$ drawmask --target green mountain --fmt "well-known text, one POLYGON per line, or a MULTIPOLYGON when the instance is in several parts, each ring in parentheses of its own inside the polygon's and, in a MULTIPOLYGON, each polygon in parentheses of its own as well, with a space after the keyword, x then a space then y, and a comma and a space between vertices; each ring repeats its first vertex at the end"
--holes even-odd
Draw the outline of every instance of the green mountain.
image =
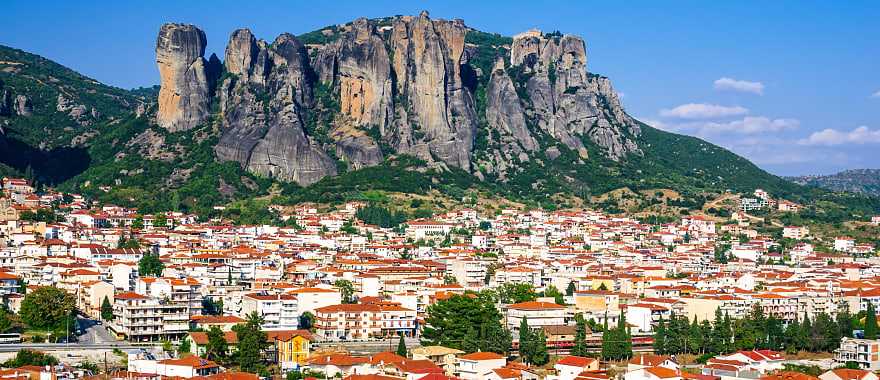
POLYGON ((793 182, 806 186, 810 186, 822 188, 835 191, 856 193, 876 196, 880 196, 880 169, 852 169, 829 175, 817 175, 790 177, 786 178, 793 182))
POLYGON ((749 192, 759 187, 784 198, 860 216, 880 211, 877 199, 803 187, 768 173, 743 158, 700 139, 659 131, 632 118, 625 112, 607 78, 586 71, 586 47, 580 37, 532 31, 511 38, 474 30, 459 20, 433 20, 426 14, 356 21, 296 36, 283 34, 270 43, 256 38, 246 28, 232 32, 223 62, 216 56, 204 58, 205 34, 192 25, 168 24, 162 26, 157 50, 162 86, 129 91, 107 86, 46 59, 15 49, 0 46, 0 125, 6 133, 0 139, 0 172, 27 176, 68 191, 81 192, 106 202, 138 207, 145 212, 172 209, 214 215, 213 206, 232 202, 235 212, 246 213, 248 200, 271 195, 278 204, 305 201, 334 202, 360 198, 371 190, 423 194, 435 189, 457 200, 478 192, 551 208, 559 205, 558 194, 586 198, 624 187, 634 190, 674 189, 683 195, 682 204, 696 206, 721 191, 749 192))

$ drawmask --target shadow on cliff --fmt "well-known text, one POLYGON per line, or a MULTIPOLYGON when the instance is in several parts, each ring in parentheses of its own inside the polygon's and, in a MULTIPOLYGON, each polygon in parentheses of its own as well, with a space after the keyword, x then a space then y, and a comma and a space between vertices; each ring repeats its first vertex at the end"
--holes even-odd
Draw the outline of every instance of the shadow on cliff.
POLYGON ((27 144, 12 137, 0 135, 0 162, 13 168, 24 174, 31 173, 38 182, 51 185, 56 185, 69 179, 83 172, 90 166, 91 159, 85 147, 61 147, 48 150, 42 150, 27 144))

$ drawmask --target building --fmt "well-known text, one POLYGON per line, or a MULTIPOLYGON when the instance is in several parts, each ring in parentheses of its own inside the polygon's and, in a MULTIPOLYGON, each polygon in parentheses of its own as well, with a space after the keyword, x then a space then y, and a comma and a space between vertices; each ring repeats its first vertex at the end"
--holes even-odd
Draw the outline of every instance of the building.
POLYGON ((494 370, 504 367, 507 363, 506 358, 498 354, 491 352, 475 352, 470 354, 464 355, 459 358, 456 376, 463 380, 478 380, 485 379, 494 370))
POLYGON ((221 368, 215 362, 203 359, 197 356, 188 356, 186 357, 177 359, 155 360, 144 359, 138 360, 129 360, 128 371, 147 374, 155 374, 159 376, 189 378, 213 375, 219 373, 221 368))
POLYGON ((187 307, 170 303, 151 297, 131 292, 115 294, 113 307, 115 319, 109 324, 110 329, 114 331, 119 337, 124 337, 132 342, 159 341, 165 339, 177 341, 186 335, 189 329, 189 321, 190 315, 187 307))
POLYGON ((878 380, 878 376, 874 373, 868 370, 854 369, 838 368, 827 371, 817 377, 821 380, 878 380))
POLYGON ((312 334, 306 330, 277 330, 275 331, 267 331, 267 340, 272 343, 272 347, 267 354, 270 357, 280 366, 282 370, 294 369, 308 364, 308 358, 311 352, 311 342, 313 339, 312 334))
POLYGON ((298 300, 296 296, 289 294, 279 294, 252 293, 243 295, 241 305, 241 315, 248 315, 252 313, 256 313, 264 319, 263 327, 266 329, 296 329, 299 325, 299 319, 298 300))
POLYGON ((575 380, 581 372, 594 372, 599 370, 599 364, 598 360, 591 358, 575 356, 564 356, 554 365, 557 375, 556 380, 575 380))
POLYGON ((507 314, 506 321, 507 327, 511 332, 514 337, 518 336, 522 319, 527 318, 528 326, 533 329, 540 328, 547 326, 557 326, 565 324, 565 307, 554 303, 535 301, 529 301, 520 303, 512 304, 507 307, 507 314))
POLYGON ((840 346, 835 352, 834 360, 837 365, 845 365, 849 362, 855 362, 860 370, 876 371, 880 370, 880 340, 873 340, 849 338, 843 337, 840 346))
POLYGON ((792 239, 799 240, 803 239, 809 235, 809 229, 804 226, 787 226, 783 228, 783 237, 792 239))
POLYGON ((416 311, 395 305, 375 304, 338 304, 315 309, 315 336, 327 340, 343 340, 377 338, 382 338, 402 334, 406 336, 415 336, 416 330, 416 311))
POLYGON ((465 353, 461 350, 440 346, 423 346, 412 349, 410 353, 413 360, 430 360, 442 368, 447 376, 451 376, 455 373, 458 356, 459 356, 465 353))

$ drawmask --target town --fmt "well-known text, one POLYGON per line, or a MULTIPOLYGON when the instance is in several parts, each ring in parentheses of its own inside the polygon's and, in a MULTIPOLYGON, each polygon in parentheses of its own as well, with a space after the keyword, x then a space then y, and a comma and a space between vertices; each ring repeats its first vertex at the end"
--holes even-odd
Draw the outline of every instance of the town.
MULTIPOLYGON (((236 379, 267 378, 426 379, 679 380, 683 379, 876 380, 880 364, 876 309, 880 306, 880 265, 876 245, 846 236, 816 238, 805 225, 781 226, 775 237, 756 228, 756 212, 798 213, 800 206, 760 190, 739 197, 728 216, 684 215, 669 223, 655 223, 589 210, 502 209, 488 216, 467 207, 382 228, 376 220, 387 211, 365 200, 332 205, 269 206, 284 225, 248 225, 176 212, 148 214, 47 189, 39 193, 27 179, 3 178, 0 202, 0 291, 5 305, 0 314, 1 379, 236 379)), ((873 216, 866 225, 880 225, 880 216, 873 216)))

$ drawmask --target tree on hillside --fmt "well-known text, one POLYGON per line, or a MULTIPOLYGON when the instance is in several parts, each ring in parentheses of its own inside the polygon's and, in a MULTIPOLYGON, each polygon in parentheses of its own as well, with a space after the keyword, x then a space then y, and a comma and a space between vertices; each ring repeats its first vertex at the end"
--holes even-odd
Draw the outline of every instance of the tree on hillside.
POLYGON ((238 347, 236 355, 237 363, 242 372, 259 373, 265 369, 262 361, 263 355, 263 351, 269 347, 268 338, 265 332, 262 331, 262 326, 265 321, 258 313, 254 312, 247 316, 245 323, 241 323, 231 328, 236 332, 238 339, 238 347))
POLYGON ((528 324, 527 317, 523 315, 519 328, 518 350, 521 358, 524 363, 532 363, 532 358, 536 349, 532 331, 528 324))
POLYGON ((520 302, 534 301, 538 297, 532 285, 525 283, 506 283, 498 288, 497 292, 501 303, 507 304, 522 303, 520 302))
POLYGON ((207 333, 208 342, 207 342, 205 350, 205 358, 220 363, 224 363, 227 361, 228 349, 228 344, 224 332, 217 326, 212 326, 207 333))
POLYGON ((356 302, 354 295, 355 292, 353 284, 349 280, 340 279, 334 282, 334 286, 340 290, 341 294, 342 302, 345 304, 352 304, 356 302))
POLYGON ((403 334, 400 334, 398 345, 396 352, 396 354, 401 356, 403 357, 407 357, 408 355, 407 349, 405 341, 403 334))
POLYGON ((578 313, 575 315, 576 327, 574 340, 574 344, 571 349, 570 354, 576 356, 580 356, 584 357, 588 355, 588 350, 586 342, 586 334, 587 324, 583 317, 583 313, 578 313))
POLYGON ((21 305, 20 316, 23 322, 33 329, 66 331, 67 327, 75 325, 75 307, 76 301, 72 295, 64 291, 54 287, 40 287, 26 295, 21 305))
POLYGON ((144 253, 138 264, 139 276, 153 276, 157 277, 161 276, 164 269, 164 264, 160 260, 158 254, 144 253))
POLYGON ((440 345, 471 352, 476 349, 504 354, 509 351, 511 342, 510 332, 501 325, 502 315, 495 307, 494 296, 487 292, 482 293, 469 293, 462 295, 454 295, 447 299, 436 302, 427 308, 424 331, 422 335, 422 344, 427 345, 440 345))
POLYGON ((865 339, 877 339, 878 333, 878 329, 877 318, 875 308, 872 302, 868 302, 865 319, 864 336, 865 339))
POLYGON ((114 316, 113 312, 113 308, 107 296, 105 296, 102 302, 101 307, 101 318, 105 321, 109 321, 113 320, 114 316))

